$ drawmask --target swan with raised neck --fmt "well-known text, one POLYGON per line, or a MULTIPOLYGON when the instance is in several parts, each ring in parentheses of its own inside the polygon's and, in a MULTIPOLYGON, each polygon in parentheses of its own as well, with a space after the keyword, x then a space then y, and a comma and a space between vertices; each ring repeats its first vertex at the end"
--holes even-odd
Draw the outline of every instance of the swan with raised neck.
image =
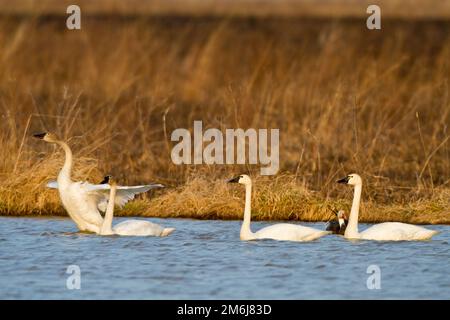
POLYGON ((352 173, 341 179, 337 180, 337 183, 354 186, 354 193, 351 210, 348 223, 344 235, 345 238, 350 239, 360 239, 386 241, 401 241, 424 240, 430 239, 439 232, 434 230, 430 230, 422 227, 410 224, 395 222, 387 222, 374 225, 359 233, 358 227, 358 223, 362 190, 362 179, 358 174, 352 173))
POLYGON ((244 217, 240 232, 240 239, 243 240, 270 239, 284 241, 312 241, 330 233, 329 231, 325 231, 299 225, 289 224, 285 223, 277 224, 261 229, 256 232, 252 232, 250 225, 251 223, 251 206, 252 184, 251 178, 247 175, 244 174, 228 180, 229 183, 236 183, 243 184, 246 190, 245 197, 244 217))
POLYGON ((111 235, 134 236, 160 236, 162 237, 167 236, 175 230, 174 228, 165 228, 149 221, 141 220, 127 220, 119 223, 113 227, 112 224, 117 187, 117 183, 113 176, 109 175, 105 177, 105 183, 110 184, 110 192, 104 220, 100 230, 100 235, 111 235))
POLYGON ((103 218, 98 210, 96 203, 92 203, 88 198, 81 182, 74 182, 71 177, 73 161, 73 155, 71 149, 67 143, 59 139, 54 133, 49 132, 45 132, 32 135, 36 138, 49 143, 53 143, 58 145, 65 151, 65 159, 64 164, 58 175, 57 179, 59 195, 64 208, 80 230, 98 233, 103 222, 103 218))

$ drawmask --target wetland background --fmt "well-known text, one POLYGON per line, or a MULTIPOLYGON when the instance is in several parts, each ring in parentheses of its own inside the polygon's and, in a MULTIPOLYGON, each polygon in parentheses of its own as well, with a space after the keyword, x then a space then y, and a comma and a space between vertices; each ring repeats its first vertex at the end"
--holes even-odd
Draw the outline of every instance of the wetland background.
POLYGON ((225 180, 239 173, 250 173, 255 181, 253 215, 254 220, 281 220, 324 221, 333 217, 330 208, 349 209, 353 190, 334 184, 335 179, 353 171, 361 174, 365 182, 360 220, 365 222, 394 221, 434 224, 450 224, 450 96, 450 12, 449 1, 425 1, 394 7, 397 2, 378 1, 382 9, 382 30, 367 30, 364 0, 356 8, 353 1, 289 1, 271 2, 231 1, 227 7, 220 1, 190 2, 192 6, 177 6, 177 1, 130 1, 127 6, 115 1, 79 2, 82 12, 82 30, 66 29, 66 1, 2 1, 0 8, 0 215, 66 215, 54 190, 47 190, 44 183, 55 178, 63 163, 63 153, 57 148, 30 138, 32 132, 49 130, 68 140, 75 154, 75 178, 97 182, 106 174, 113 174, 122 184, 163 183, 168 188, 142 196, 117 214, 162 217, 185 217, 205 219, 242 219, 244 189, 226 185, 225 180), (194 120, 202 120, 204 128, 280 128, 280 172, 275 176, 261 177, 257 166, 199 165, 179 166, 172 164, 170 133, 177 128, 192 129, 194 120))

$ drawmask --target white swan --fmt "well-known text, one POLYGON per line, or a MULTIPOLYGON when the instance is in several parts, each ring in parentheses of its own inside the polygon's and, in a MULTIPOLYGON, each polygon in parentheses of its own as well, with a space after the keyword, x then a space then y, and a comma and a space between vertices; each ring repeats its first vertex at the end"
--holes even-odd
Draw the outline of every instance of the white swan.
POLYGON ((388 222, 375 225, 367 229, 362 232, 358 232, 358 220, 359 210, 362 188, 362 178, 357 174, 351 174, 337 181, 339 183, 354 185, 354 197, 348 223, 344 235, 345 238, 352 239, 359 239, 387 241, 426 240, 439 233, 438 231, 428 229, 414 225, 396 222, 388 222))
POLYGON ((100 235, 111 235, 134 236, 167 236, 175 230, 174 228, 164 228, 157 224, 142 220, 127 220, 112 227, 113 214, 116 201, 117 184, 113 178, 109 175, 108 181, 110 188, 109 200, 108 201, 104 220, 100 230, 100 235))
POLYGON ((298 225, 282 223, 263 228, 256 232, 252 232, 250 228, 251 216, 251 194, 252 182, 249 176, 245 175, 240 175, 228 181, 230 183, 239 183, 245 185, 246 191, 245 201, 244 218, 240 233, 240 239, 243 240, 270 239, 285 241, 311 241, 331 233, 328 231, 324 231, 298 225))
MULTIPOLYGON (((34 137, 50 143, 55 143, 62 147, 65 152, 65 161, 56 181, 48 183, 48 187, 58 189, 63 206, 80 231, 85 231, 99 233, 103 223, 103 219, 99 211, 100 208, 103 212, 106 208, 106 202, 108 197, 110 186, 107 184, 94 185, 86 182, 74 182, 71 178, 71 172, 73 160, 73 156, 70 147, 63 141, 59 140, 55 134, 51 133, 34 134, 34 137)), ((153 188, 163 187, 161 185, 143 185, 145 186, 127 187, 120 187, 119 194, 116 201, 118 205, 122 206, 136 194, 147 191, 153 188)))
MULTIPOLYGON (((147 184, 149 185, 129 186, 117 186, 117 190, 115 200, 115 205, 122 207, 130 200, 134 199, 135 195, 146 192, 152 189, 165 187, 161 184, 147 184)), ((87 182, 81 182, 84 188, 89 191, 89 196, 94 197, 97 202, 97 208, 102 212, 106 211, 109 194, 110 186, 108 183, 108 179, 112 176, 106 176, 104 181, 100 182, 100 184, 91 184, 87 182)), ((58 185, 57 181, 51 181, 47 183, 47 187, 53 189, 58 189, 58 185)))

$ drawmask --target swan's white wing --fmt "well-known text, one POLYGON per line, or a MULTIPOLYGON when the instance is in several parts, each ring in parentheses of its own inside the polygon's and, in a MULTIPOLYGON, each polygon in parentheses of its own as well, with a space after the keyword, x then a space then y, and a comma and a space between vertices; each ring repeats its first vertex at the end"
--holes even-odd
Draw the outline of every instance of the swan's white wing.
POLYGON ((398 241, 421 240, 426 240, 437 234, 438 232, 434 230, 427 229, 423 227, 415 225, 408 224, 396 222, 387 222, 383 223, 377 224, 361 232, 360 235, 362 239, 372 240, 391 241, 398 241))
POLYGON ((330 231, 325 231, 299 225, 295 224, 280 223, 266 227, 254 233, 256 239, 271 239, 285 241, 310 241, 314 240, 331 233, 330 231))
POLYGON ((120 235, 143 236, 161 236, 164 230, 165 229, 161 226, 152 222, 143 220, 136 220, 127 220, 119 223, 113 227, 115 233, 120 235))
POLYGON ((115 201, 116 205, 122 207, 129 201, 133 199, 134 199, 135 195, 146 192, 152 189, 161 188, 165 187, 164 186, 160 184, 150 184, 152 185, 134 186, 129 186, 131 187, 124 186, 120 186, 118 187, 115 201))
MULTIPOLYGON (((117 186, 117 190, 115 200, 115 204, 120 207, 123 207, 126 203, 134 198, 138 194, 146 192, 152 189, 161 188, 165 187, 161 184, 147 184, 149 185, 131 186, 117 186)), ((110 184, 92 184, 85 182, 80 185, 91 195, 96 198, 98 209, 103 212, 106 211, 107 202, 109 197, 110 184)), ((47 185, 48 188, 58 189, 58 185, 57 181, 50 181, 47 185)))
MULTIPOLYGON (((148 184, 150 185, 132 186, 117 186, 117 190, 115 200, 115 204, 120 207, 123 207, 126 203, 134 198, 138 194, 146 192, 152 189, 163 188, 164 186, 160 184, 148 184)), ((98 204, 98 208, 102 211, 106 211, 107 202, 109 197, 110 184, 93 185, 89 184, 87 187, 91 193, 96 194, 100 197, 98 204)))

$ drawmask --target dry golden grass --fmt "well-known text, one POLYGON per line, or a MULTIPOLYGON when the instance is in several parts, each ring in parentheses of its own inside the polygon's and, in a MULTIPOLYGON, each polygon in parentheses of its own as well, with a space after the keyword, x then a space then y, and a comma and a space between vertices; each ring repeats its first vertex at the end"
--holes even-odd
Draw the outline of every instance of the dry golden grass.
MULTIPOLYGON (((268 17, 323 17, 328 18, 359 17, 367 17, 366 8, 374 4, 380 6, 383 18, 430 19, 450 19, 450 0, 312 0, 275 0, 271 1, 263 0, 125 0, 77 0, 76 4, 82 9, 83 14, 96 15, 151 16, 188 16, 192 17, 215 16, 268 17)), ((30 15, 31 14, 64 15, 68 6, 75 3, 71 0, 0 0, 0 12, 8 14, 30 15)))
POLYGON ((64 214, 54 190, 45 190, 45 181, 54 179, 63 161, 60 149, 29 138, 31 132, 49 130, 68 140, 76 155, 76 177, 95 181, 108 172, 124 183, 160 182, 170 186, 128 206, 119 214, 231 219, 241 218, 243 189, 225 185, 223 181, 237 173, 248 172, 255 178, 254 219, 326 220, 331 216, 328 207, 350 207, 351 189, 334 184, 335 179, 349 172, 359 172, 365 180, 362 221, 392 220, 419 223, 450 223, 450 179, 449 142, 450 106, 449 86, 450 62, 450 23, 385 21, 381 32, 366 30, 364 21, 230 18, 83 18, 82 31, 66 31, 64 18, 14 18, 3 16, 0 20, 0 151, 0 213, 5 214, 64 214), (192 128, 193 120, 203 120, 205 128, 280 128, 280 173, 274 177, 259 177, 257 166, 175 166, 170 159, 170 133, 177 128, 192 128))
MULTIPOLYGON (((138 202, 122 211, 121 215, 135 215, 139 213, 145 216, 156 217, 174 217, 204 219, 242 219, 243 215, 244 190, 242 186, 230 188, 222 181, 208 181, 202 178, 197 178, 176 190, 168 190, 163 194, 148 201, 138 202)), ((343 209, 349 212, 351 204, 351 194, 350 189, 345 199, 325 199, 319 195, 312 193, 297 183, 290 176, 285 176, 273 181, 257 181, 252 199, 252 220, 290 220, 313 221, 327 221, 335 218, 331 209, 343 209)), ((367 222, 399 221, 418 224, 427 224, 450 223, 448 212, 450 193, 448 189, 438 190, 432 198, 424 200, 419 200, 406 204, 398 204, 380 205, 373 201, 363 203, 361 210, 360 220, 367 222)))

